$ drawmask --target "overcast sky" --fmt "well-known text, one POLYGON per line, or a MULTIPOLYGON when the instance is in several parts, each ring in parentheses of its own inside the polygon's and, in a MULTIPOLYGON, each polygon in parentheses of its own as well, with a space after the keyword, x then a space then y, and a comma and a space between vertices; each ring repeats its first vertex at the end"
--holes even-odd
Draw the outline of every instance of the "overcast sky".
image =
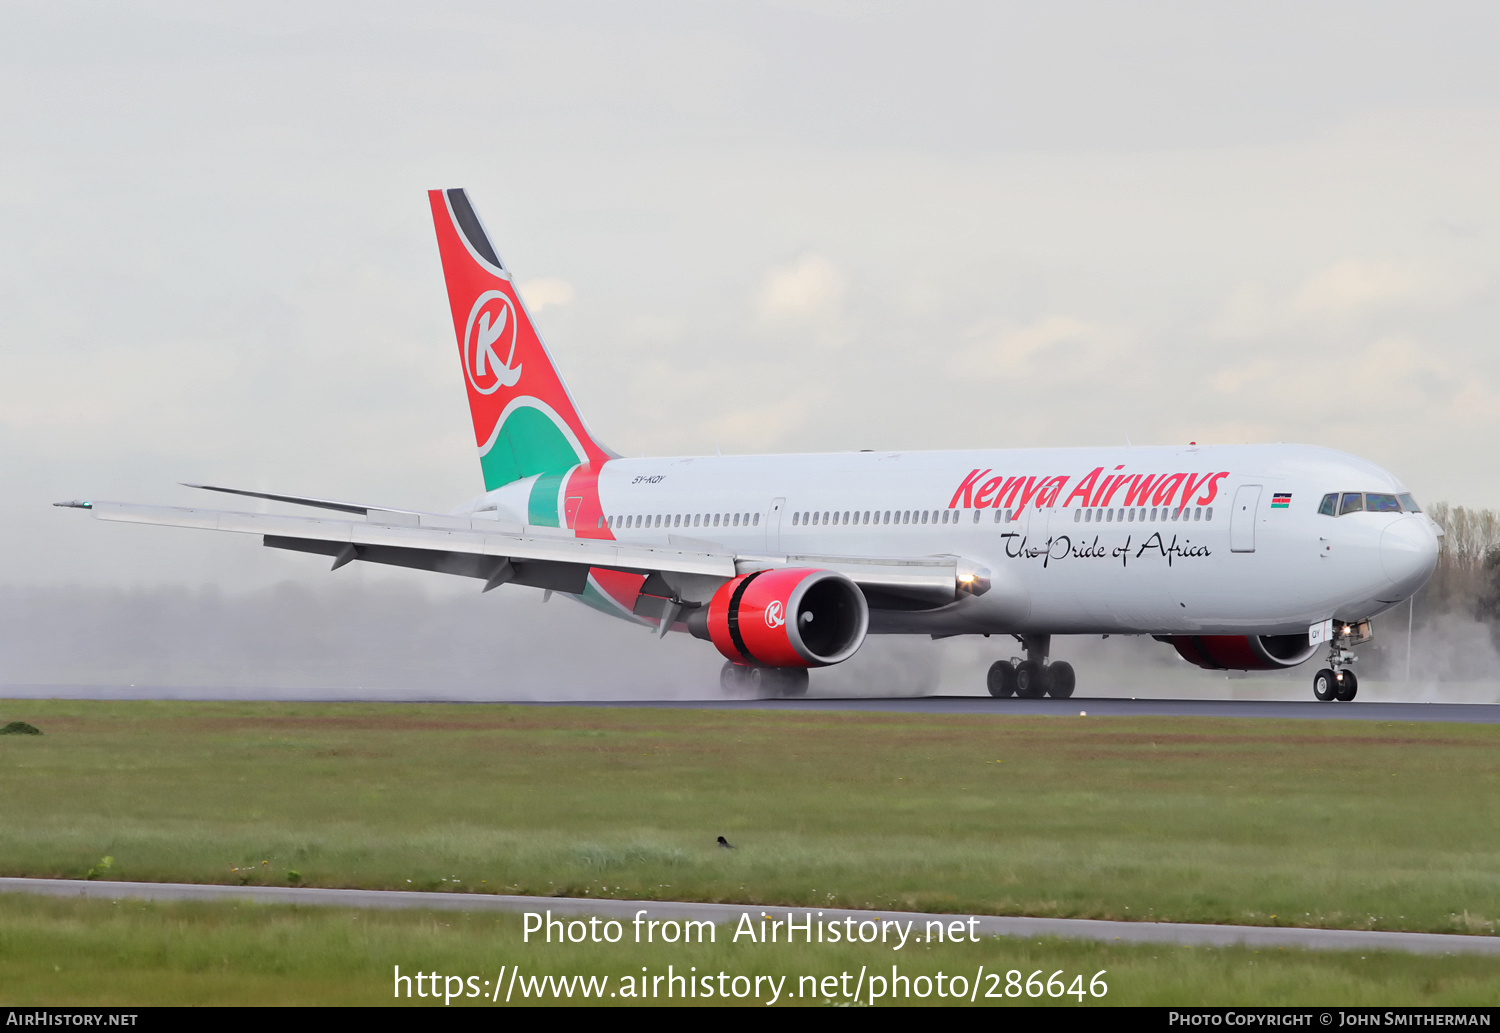
POLYGON ((47 3, 0 6, 0 584, 217 584, 229 591, 326 576, 319 561, 262 549, 252 539, 98 523, 48 503, 73 496, 183 504, 188 479, 445 511, 482 490, 425 189, 468 187, 586 416, 605 443, 627 455, 1185 442, 1301 441, 1346 449, 1390 468, 1423 500, 1500 507, 1500 308, 1500 8, 1493 4, 911 3, 47 3))

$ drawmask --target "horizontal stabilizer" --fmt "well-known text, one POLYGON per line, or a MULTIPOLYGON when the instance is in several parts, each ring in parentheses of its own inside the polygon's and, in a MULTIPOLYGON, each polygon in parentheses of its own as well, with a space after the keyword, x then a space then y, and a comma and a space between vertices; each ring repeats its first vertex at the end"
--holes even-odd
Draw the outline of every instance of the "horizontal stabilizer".
POLYGON ((415 512, 407 510, 392 510, 387 507, 375 507, 337 501, 298 496, 271 493, 185 482, 181 482, 183 486, 192 488, 311 507, 363 515, 367 515, 372 509, 396 512, 415 512))

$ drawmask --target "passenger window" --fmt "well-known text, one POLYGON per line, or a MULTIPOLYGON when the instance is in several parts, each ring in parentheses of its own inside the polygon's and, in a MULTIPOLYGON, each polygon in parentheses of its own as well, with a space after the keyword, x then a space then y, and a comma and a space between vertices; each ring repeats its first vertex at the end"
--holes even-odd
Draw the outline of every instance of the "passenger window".
POLYGON ((1363 511, 1364 507, 1362 493, 1344 493, 1340 511, 1340 515, 1363 511))
POLYGON ((980 520, 981 515, 980 510, 976 509, 973 516, 973 522, 977 524, 980 520))
POLYGON ((758 526, 760 513, 755 513, 753 520, 753 526, 758 526))
POLYGON ((1152 507, 1150 515, 1150 521, 1155 522, 1158 518, 1158 510, 1154 507, 1152 507))
POLYGON ((1205 520, 1210 521, 1212 520, 1213 508, 1208 506, 1205 511, 1205 520))
MULTIPOLYGON (((1084 510, 1075 510, 1075 524, 1082 520, 1084 510)), ((997 510, 996 517, 997 523, 999 519, 999 513, 997 510)))
POLYGON ((1317 512, 1321 515, 1337 516, 1338 493, 1331 493, 1323 496, 1317 512))
POLYGON ((1399 496, 1404 512, 1417 513, 1421 512, 1412 495, 1408 493, 1399 496))
POLYGON ((1201 507, 1195 509, 1194 516, 1194 520, 1197 521, 1202 519, 1202 511, 1201 507))
POLYGON ((1373 512, 1401 512, 1400 502, 1393 494, 1375 494, 1371 493, 1366 495, 1366 510, 1373 512))
POLYGON ((792 522, 793 526, 797 526, 799 521, 799 513, 795 512, 792 515, 792 522))

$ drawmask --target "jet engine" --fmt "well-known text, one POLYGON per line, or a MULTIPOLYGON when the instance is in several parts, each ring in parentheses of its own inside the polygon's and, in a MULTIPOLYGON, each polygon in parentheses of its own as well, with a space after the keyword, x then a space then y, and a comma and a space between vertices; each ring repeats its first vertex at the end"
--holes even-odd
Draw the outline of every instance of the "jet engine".
POLYGON ((1263 635, 1155 636, 1157 640, 1170 643, 1185 660, 1205 669, 1216 670, 1267 670, 1293 667, 1311 658, 1317 648, 1306 633, 1283 635, 1263 635))
POLYGON ((689 630, 699 637, 710 639, 723 655, 736 663, 768 667, 801 668, 825 666, 845 661, 861 647, 868 629, 869 609, 862 591, 850 578, 833 571, 799 568, 760 570, 733 578, 719 588, 705 608, 689 619, 689 630))

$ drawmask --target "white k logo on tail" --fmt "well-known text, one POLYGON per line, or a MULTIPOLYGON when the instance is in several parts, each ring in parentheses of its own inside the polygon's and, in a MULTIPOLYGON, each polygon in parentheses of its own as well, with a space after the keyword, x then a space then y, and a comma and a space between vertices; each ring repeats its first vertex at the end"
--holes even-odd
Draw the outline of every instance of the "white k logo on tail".
POLYGON ((502 387, 512 387, 518 382, 522 371, 521 365, 510 366, 515 357, 516 339, 516 323, 510 299, 503 292, 491 290, 481 294, 471 310, 465 334, 464 366, 471 385, 481 394, 490 394, 502 387), (509 347, 505 361, 501 360, 494 346, 507 335, 509 347))

